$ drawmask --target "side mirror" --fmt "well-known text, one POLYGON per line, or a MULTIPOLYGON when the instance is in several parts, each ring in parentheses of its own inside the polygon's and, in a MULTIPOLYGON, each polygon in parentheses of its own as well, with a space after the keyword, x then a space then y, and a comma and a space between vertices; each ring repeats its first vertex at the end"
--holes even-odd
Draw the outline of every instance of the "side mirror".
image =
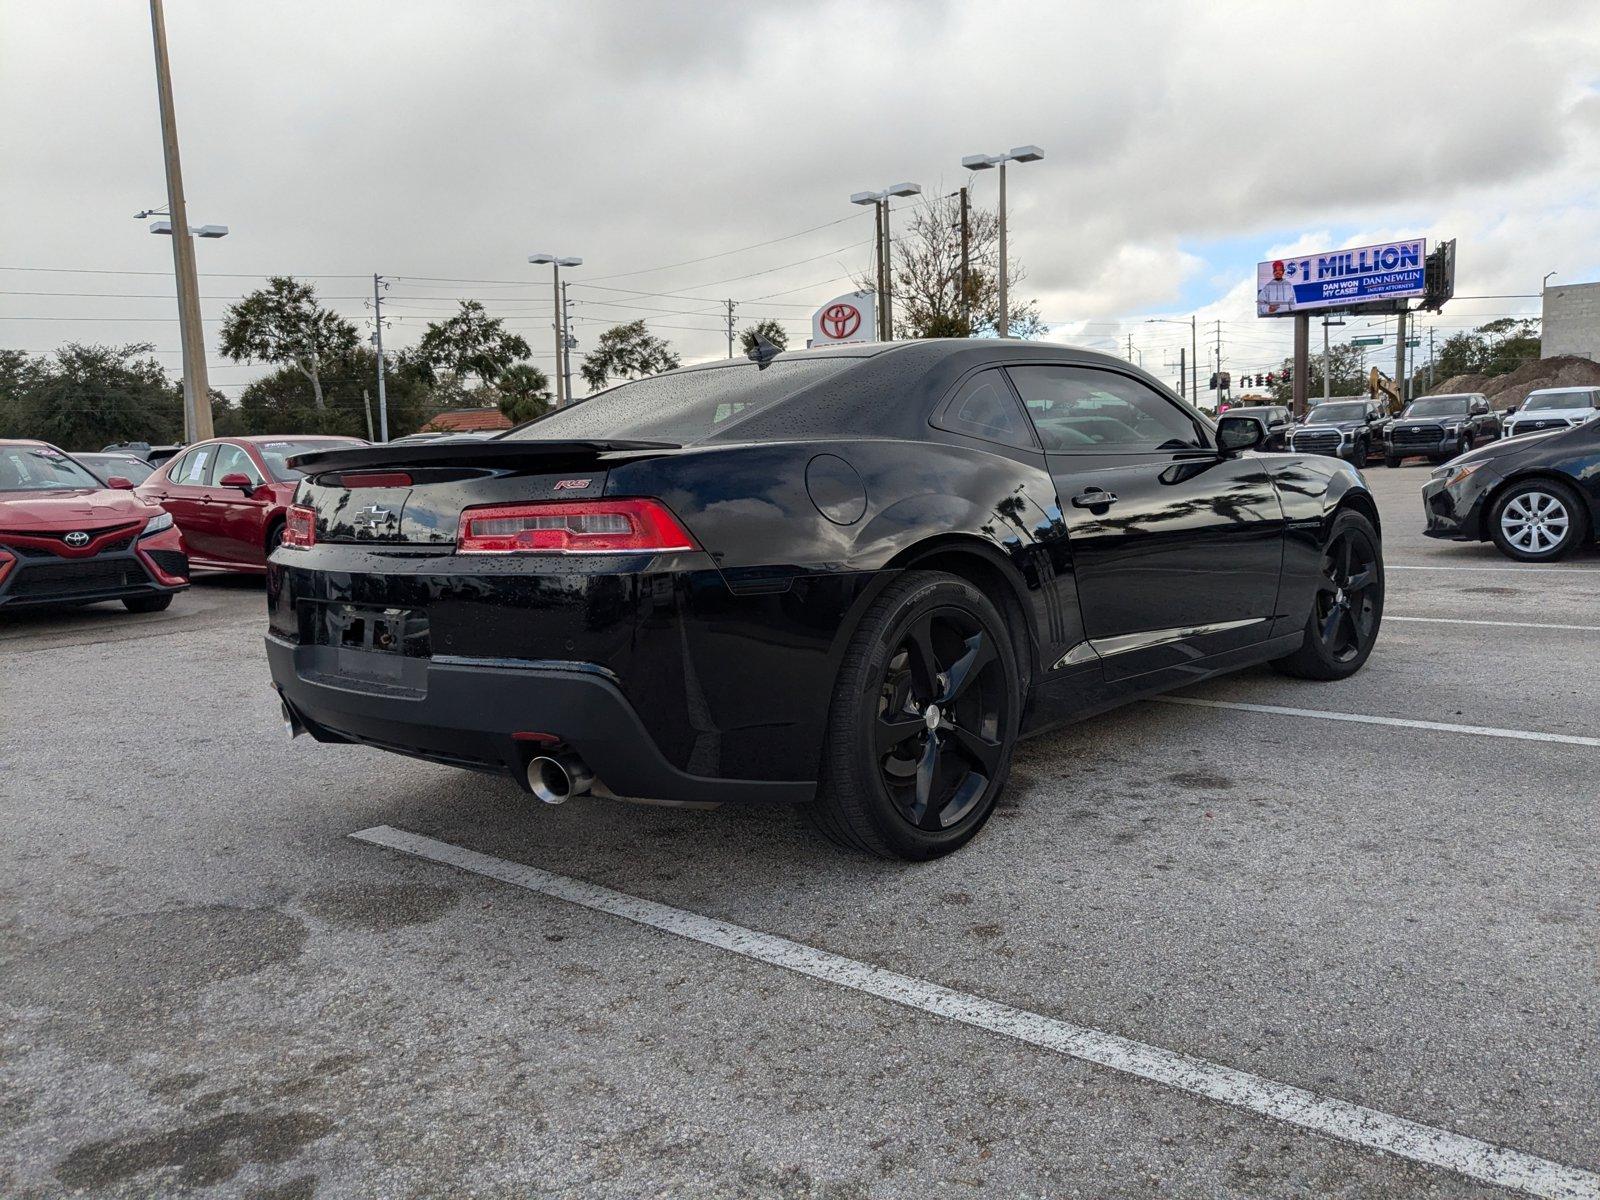
POLYGON ((1217 437, 1219 449, 1225 452, 1233 453, 1258 449, 1266 439, 1266 429, 1258 418, 1243 414, 1221 416, 1217 423, 1217 437))
POLYGON ((128 478, 121 476, 109 476, 106 481, 108 487, 117 490, 132 490, 135 486, 128 478))
POLYGON ((218 486, 237 488, 247 493, 253 492, 256 486, 249 476, 241 472, 233 472, 224 475, 218 482, 218 486))

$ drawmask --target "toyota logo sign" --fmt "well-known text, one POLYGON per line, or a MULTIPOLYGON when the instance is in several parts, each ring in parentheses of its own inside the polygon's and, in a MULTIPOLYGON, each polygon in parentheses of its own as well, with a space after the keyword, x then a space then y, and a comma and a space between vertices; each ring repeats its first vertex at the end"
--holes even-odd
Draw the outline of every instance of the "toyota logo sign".
POLYGON ((81 531, 74 531, 66 535, 64 540, 67 545, 74 548, 81 548, 87 545, 91 541, 89 533, 81 531))
POLYGON ((876 315, 875 298, 871 292, 855 292, 836 297, 820 307, 813 313, 811 345, 872 340, 875 336, 876 315))

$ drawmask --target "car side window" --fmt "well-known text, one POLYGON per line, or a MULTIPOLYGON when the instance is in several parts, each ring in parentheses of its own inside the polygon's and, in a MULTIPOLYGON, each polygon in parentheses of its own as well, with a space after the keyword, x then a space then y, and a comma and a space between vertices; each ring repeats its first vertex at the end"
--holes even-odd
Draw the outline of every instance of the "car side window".
POLYGON ((257 487, 263 482, 260 471, 243 448, 232 444, 223 444, 217 448, 217 454, 213 465, 211 479, 219 481, 225 476, 232 473, 241 473, 247 475, 257 487))
POLYGON ((1131 452, 1199 448, 1207 444, 1194 420, 1174 402, 1143 383, 1112 371, 1064 365, 1006 367, 1046 450, 1057 452, 1131 452))
POLYGON ((1026 413, 1022 410, 1001 369, 991 368, 980 371, 963 384, 953 399, 945 405, 935 423, 943 428, 985 440, 1023 449, 1038 450, 1039 446, 1026 413))
POLYGON ((178 485, 200 487, 208 486, 210 479, 210 466, 216 450, 215 445, 205 445, 190 451, 170 476, 172 482, 178 485))

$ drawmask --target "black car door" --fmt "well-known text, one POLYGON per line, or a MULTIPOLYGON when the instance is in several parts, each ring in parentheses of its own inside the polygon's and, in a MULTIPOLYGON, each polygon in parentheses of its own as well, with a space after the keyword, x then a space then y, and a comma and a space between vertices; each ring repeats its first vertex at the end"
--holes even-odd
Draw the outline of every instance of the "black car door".
POLYGON ((1275 487, 1260 456, 1220 454, 1208 429, 1188 410, 1134 375, 1102 366, 1042 364, 1007 367, 1041 439, 1064 517, 1086 637, 1102 660, 1107 679, 1128 679, 1151 671, 1185 667, 1204 657, 1248 646, 1267 638, 1275 611, 1282 561, 1283 516, 1275 487))

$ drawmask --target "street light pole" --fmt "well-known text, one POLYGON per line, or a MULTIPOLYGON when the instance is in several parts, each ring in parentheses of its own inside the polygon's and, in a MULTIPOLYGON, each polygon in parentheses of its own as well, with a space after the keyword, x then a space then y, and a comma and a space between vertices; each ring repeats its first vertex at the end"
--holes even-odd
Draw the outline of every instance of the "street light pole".
POLYGON ((921 194, 921 185, 902 181, 879 192, 860 192, 850 195, 851 203, 864 206, 870 204, 875 207, 875 282, 878 317, 877 334, 880 341, 892 341, 892 301, 890 297, 892 274, 889 198, 921 194))
POLYGON ((175 279, 178 299, 185 413, 185 439, 190 442, 210 439, 213 434, 203 328, 199 306, 197 276, 193 245, 187 220, 176 127, 162 0, 150 0, 156 71, 169 211, 172 228, 175 279))
POLYGON ((555 335, 556 354, 554 366, 555 378, 556 407, 561 409, 570 399, 570 387, 565 379, 566 346, 567 334, 564 316, 563 292, 559 269, 564 266, 571 267, 582 265, 582 257, 564 257, 549 253, 538 253, 527 257, 530 264, 550 264, 553 269, 553 305, 552 318, 555 335))
POLYGON ((380 441, 386 443, 388 439, 388 429, 385 372, 382 338, 383 321, 381 311, 381 294, 383 283, 381 276, 374 273, 374 342, 377 361, 377 385, 379 409, 379 425, 380 441))
POLYGON ((1008 289, 1008 254, 1006 164, 1010 161, 1028 162, 1042 159, 1043 151, 1034 144, 1012 148, 1008 153, 993 155, 973 155, 962 157, 961 165, 971 171, 999 167, 998 233, 999 242, 998 285, 998 336, 1005 339, 1011 336, 1008 289))

